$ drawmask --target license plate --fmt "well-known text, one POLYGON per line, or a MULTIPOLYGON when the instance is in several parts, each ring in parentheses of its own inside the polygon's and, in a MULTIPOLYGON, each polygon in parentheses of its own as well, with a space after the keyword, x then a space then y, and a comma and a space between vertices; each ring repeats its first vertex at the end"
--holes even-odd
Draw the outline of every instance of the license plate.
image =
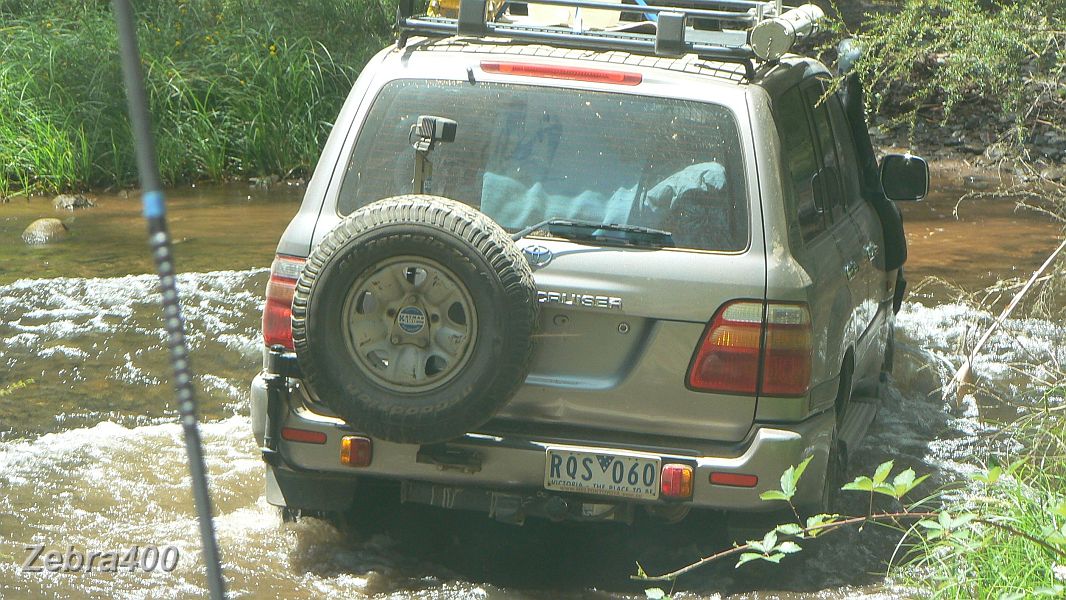
POLYGON ((546 453, 544 485, 545 489, 636 499, 658 499, 660 490, 659 478, 661 459, 657 457, 613 452, 599 452, 558 448, 547 448, 546 453))

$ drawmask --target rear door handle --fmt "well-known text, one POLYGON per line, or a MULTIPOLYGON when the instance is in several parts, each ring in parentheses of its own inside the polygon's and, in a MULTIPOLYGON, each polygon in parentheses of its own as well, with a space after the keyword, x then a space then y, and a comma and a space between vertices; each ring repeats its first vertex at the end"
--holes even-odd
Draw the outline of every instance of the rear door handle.
POLYGON ((848 280, 852 280, 855 276, 858 270, 858 266, 856 261, 852 260, 847 262, 844 266, 844 272, 848 280))

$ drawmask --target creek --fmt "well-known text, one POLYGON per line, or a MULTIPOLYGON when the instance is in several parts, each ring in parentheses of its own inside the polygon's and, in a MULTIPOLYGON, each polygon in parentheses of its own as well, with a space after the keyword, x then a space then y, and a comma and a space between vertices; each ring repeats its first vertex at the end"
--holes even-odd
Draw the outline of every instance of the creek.
MULTIPOLYGON (((46 201, 16 199, 0 208, 0 390, 18 381, 33 381, 0 397, 0 598, 196 598, 206 593, 177 410, 169 383, 163 330, 138 202, 130 196, 100 194, 95 209, 59 213, 46 201), (182 557, 174 573, 22 573, 19 568, 31 543, 57 549, 116 550, 135 544, 173 545, 182 557), (72 234, 60 244, 26 247, 17 237, 29 222, 44 215, 66 219, 72 234)), ((530 523, 520 528, 490 522, 481 515, 441 513, 407 507, 383 508, 373 529, 348 537, 314 518, 286 524, 262 496, 262 466, 247 418, 248 384, 260 365, 262 296, 277 239, 299 205, 302 187, 282 185, 266 191, 233 185, 172 190, 167 198, 193 362, 202 405, 203 431, 225 571, 233 597, 263 598, 374 597, 432 599, 457 598, 644 598, 641 586, 628 581, 637 560, 650 572, 672 569, 721 547, 724 522, 712 515, 693 517, 679 525, 620 526, 530 523)), ((967 471, 974 449, 995 430, 989 420, 1011 415, 1011 407, 992 402, 956 407, 938 391, 960 358, 960 339, 993 317, 933 287, 908 298, 897 323, 898 354, 889 392, 864 444, 855 457, 850 474, 867 473, 886 459, 947 482, 967 471)), ((1007 277, 1026 277, 1056 244, 1061 227, 1033 213, 1018 212, 1008 199, 966 201, 955 216, 955 202, 964 190, 934 184, 938 192, 924 202, 904 206, 910 249, 908 277, 913 285, 930 275, 974 289, 1007 277)), ((882 573, 899 537, 874 529, 831 536, 777 567, 716 565, 682 579, 680 598, 888 598, 907 594, 885 582, 882 573)), ((1028 383, 1010 364, 1066 355, 1066 328, 1057 323, 1030 319, 1011 321, 975 359, 985 385, 1007 396, 1026 396, 1028 383)))

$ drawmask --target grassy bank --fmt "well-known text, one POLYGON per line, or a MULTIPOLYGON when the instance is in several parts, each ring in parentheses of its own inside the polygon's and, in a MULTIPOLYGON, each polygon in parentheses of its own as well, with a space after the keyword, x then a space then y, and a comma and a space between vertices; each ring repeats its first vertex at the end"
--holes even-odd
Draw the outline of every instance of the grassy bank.
MULTIPOLYGON (((139 32, 162 174, 167 183, 272 174, 301 173, 312 167, 338 108, 365 61, 388 41, 392 12, 388 0, 299 0, 287 3, 258 0, 135 1, 142 25, 139 32)), ((0 196, 13 190, 48 191, 127 184, 136 178, 110 2, 86 0, 0 0, 0 196)))
MULTIPOLYGON (((1007 427, 1006 433, 1031 445, 1008 473, 993 468, 991 481, 980 481, 957 500, 946 505, 943 510, 957 518, 974 515, 1002 526, 997 528, 973 522, 943 537, 938 532, 924 531, 925 536, 911 548, 910 559, 901 573, 902 579, 931 598, 1012 600, 1037 597, 1060 598, 1066 596, 1066 414, 1061 403, 1057 408, 1027 417, 1007 427)), ((1066 387, 1050 390, 1061 399, 1066 387)))

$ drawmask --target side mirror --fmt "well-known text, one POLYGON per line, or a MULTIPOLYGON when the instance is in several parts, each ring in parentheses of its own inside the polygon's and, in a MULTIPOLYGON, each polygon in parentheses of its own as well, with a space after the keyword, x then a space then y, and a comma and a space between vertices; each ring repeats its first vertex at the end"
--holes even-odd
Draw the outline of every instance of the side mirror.
POLYGON ((929 170, 926 161, 919 157, 910 155, 891 154, 884 157, 880 167, 880 180, 885 196, 889 199, 895 201, 919 201, 927 195, 929 187, 929 170))

